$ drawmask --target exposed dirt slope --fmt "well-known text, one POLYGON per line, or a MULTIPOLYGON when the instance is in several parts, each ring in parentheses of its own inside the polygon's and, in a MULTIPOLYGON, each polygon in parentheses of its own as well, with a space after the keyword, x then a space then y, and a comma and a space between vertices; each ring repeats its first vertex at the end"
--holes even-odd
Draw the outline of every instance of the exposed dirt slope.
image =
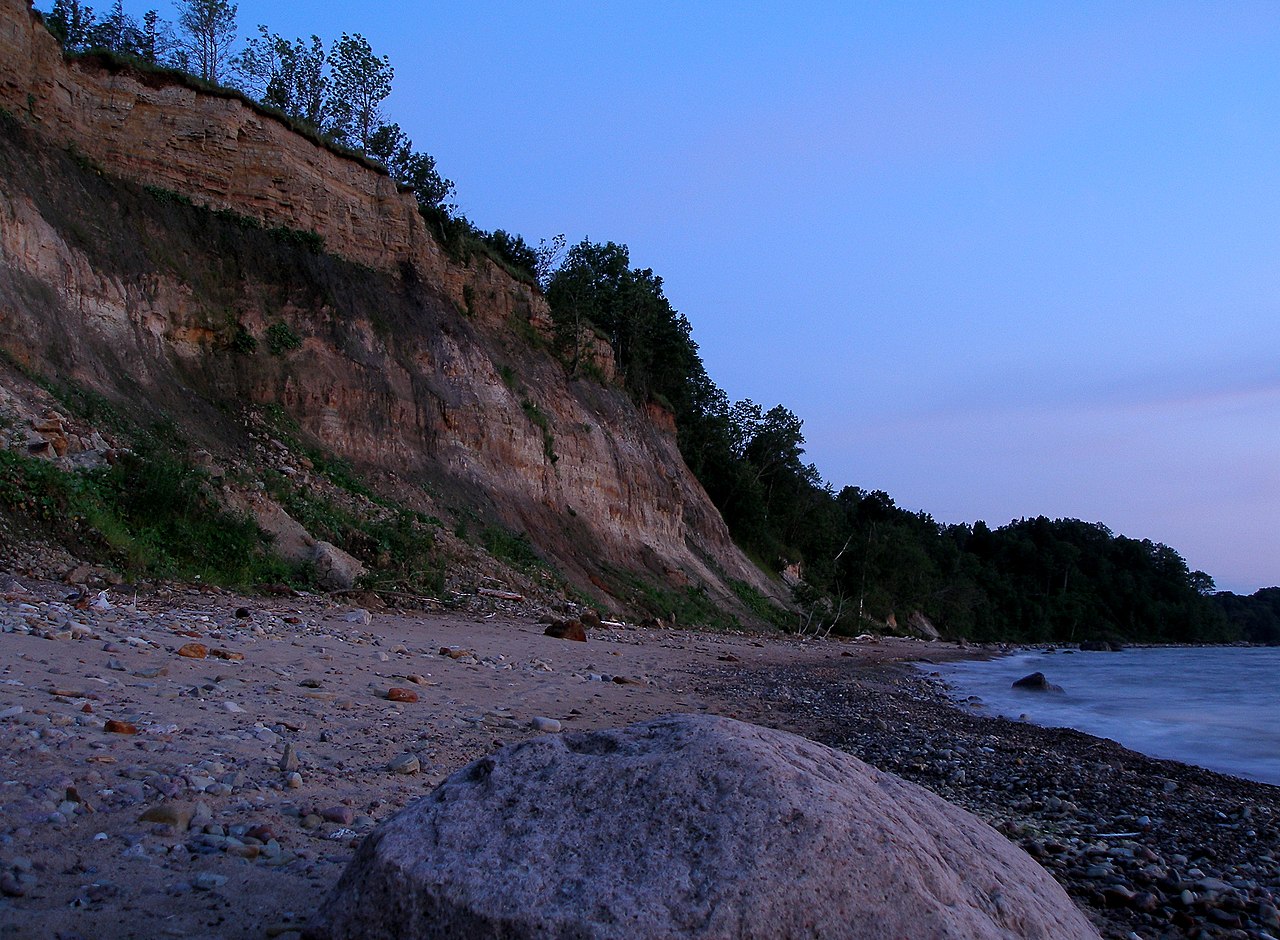
POLYGON ((374 168, 317 145, 239 98, 201 92, 171 77, 120 71, 90 61, 68 62, 23 1, 0 0, 0 292, 0 348, 33 374, 92 388, 139 420, 163 416, 225 466, 249 446, 241 415, 244 404, 280 405, 306 436, 347 460, 379 486, 430 497, 443 514, 457 508, 523 533, 573 584, 603 600, 622 600, 636 580, 705 587, 714 598, 735 605, 731 581, 745 582, 770 595, 777 590, 733 545, 722 520, 680 457, 669 420, 636 407, 615 385, 569 378, 548 346, 549 314, 540 293, 486 259, 451 260, 428 233, 411 200, 374 168))

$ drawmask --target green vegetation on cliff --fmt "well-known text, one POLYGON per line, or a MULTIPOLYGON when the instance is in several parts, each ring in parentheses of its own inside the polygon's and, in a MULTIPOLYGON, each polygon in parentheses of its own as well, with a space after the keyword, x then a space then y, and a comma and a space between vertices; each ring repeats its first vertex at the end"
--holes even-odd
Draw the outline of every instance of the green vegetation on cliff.
POLYGON ((802 610, 800 623, 849 633, 922 613, 946 635, 982 640, 1073 641, 1097 638, 1184 642, 1269 638, 1265 628, 1248 628, 1231 604, 1213 598, 1213 579, 1189 567, 1172 547, 1113 534, 1106 526, 1069 519, 1025 518, 993 530, 983 522, 949 526, 897 507, 887 494, 847 487, 836 493, 804 455, 803 421, 782 405, 767 410, 748 400, 734 403, 707 377, 687 319, 670 305, 653 270, 632 268, 626 245, 584 242, 572 248, 546 288, 567 368, 580 369, 583 333, 604 337, 614 350, 621 384, 639 401, 660 403, 674 412, 682 454, 722 514, 739 544, 768 569, 799 571, 803 579, 796 592, 802 610))

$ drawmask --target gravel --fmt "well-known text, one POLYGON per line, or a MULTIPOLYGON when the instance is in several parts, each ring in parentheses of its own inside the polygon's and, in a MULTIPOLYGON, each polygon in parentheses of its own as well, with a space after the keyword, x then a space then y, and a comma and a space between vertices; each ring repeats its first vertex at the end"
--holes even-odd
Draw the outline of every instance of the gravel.
POLYGON ((1080 904, 1106 938, 1280 938, 1280 787, 1257 783, 1174 762, 1148 758, 1112 742, 1067 729, 1049 729, 1012 720, 968 714, 949 700, 940 681, 905 665, 861 667, 839 665, 725 673, 714 693, 739 701, 761 723, 786 728, 851 753, 873 765, 924 786, 979 815, 1038 860, 1080 904))

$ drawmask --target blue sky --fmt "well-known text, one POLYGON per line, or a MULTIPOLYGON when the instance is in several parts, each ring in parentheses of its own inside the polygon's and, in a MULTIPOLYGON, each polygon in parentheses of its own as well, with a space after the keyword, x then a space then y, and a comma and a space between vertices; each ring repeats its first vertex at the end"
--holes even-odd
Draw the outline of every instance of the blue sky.
POLYGON ((1025 515, 1073 516, 1170 545, 1233 591, 1280 583, 1280 6, 1273 2, 823 3, 286 3, 242 0, 238 10, 245 35, 259 22, 287 35, 362 33, 397 69, 388 112, 457 184, 458 204, 478 225, 524 234, 627 242, 634 262, 663 276, 669 298, 691 321, 710 375, 733 397, 786 405, 804 419, 809 456, 833 484, 885 490, 901 505, 947 522, 983 519, 994 526, 1025 515))

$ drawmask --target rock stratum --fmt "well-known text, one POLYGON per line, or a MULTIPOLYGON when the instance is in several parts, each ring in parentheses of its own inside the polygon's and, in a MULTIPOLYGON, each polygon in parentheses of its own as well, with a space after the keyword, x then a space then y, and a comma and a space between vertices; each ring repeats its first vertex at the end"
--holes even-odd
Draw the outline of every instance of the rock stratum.
POLYGON ((1097 933, 1046 871, 983 822, 920 788, 875 770, 851 756, 790 734, 715 716, 679 715, 608 731, 545 737, 505 748, 460 771, 367 837, 321 911, 314 935, 330 940, 391 937, 758 938, 863 938, 1096 940, 1097 933))
MULTIPOLYGON (((774 596, 778 589, 735 547, 719 514, 681 459, 669 415, 654 407, 639 408, 613 383, 609 348, 597 349, 596 379, 571 379, 550 348, 551 318, 541 293, 481 255, 457 261, 434 240, 410 196, 368 163, 324 147, 234 93, 203 90, 177 75, 139 71, 103 58, 66 59, 27 2, 0 0, 0 350, 27 373, 89 389, 126 411, 172 422, 216 463, 228 465, 248 446, 238 409, 246 405, 279 408, 305 433, 376 482, 414 493, 442 516, 459 507, 521 533, 573 584, 600 599, 634 577, 681 589, 694 585, 733 605, 732 580, 774 596), (273 328, 301 343, 268 351, 273 328)), ((260 519, 280 514, 252 495, 260 519)))

